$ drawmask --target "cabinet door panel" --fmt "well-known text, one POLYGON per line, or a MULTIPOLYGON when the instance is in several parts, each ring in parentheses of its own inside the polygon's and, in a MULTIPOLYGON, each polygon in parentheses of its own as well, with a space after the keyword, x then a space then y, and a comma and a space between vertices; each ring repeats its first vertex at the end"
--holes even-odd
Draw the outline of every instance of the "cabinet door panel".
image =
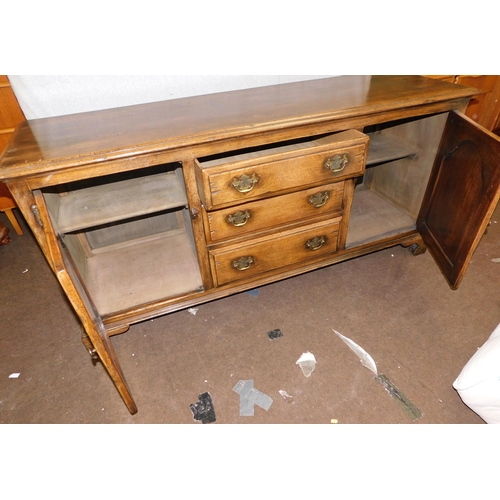
POLYGON ((498 137, 459 113, 453 112, 449 116, 419 217, 417 223, 417 228, 453 290, 458 287, 500 196, 500 142, 498 137))
POLYGON ((122 398, 132 415, 137 412, 137 407, 132 397, 112 345, 105 330, 102 320, 93 303, 65 246, 54 230, 43 196, 38 189, 33 194, 40 218, 47 240, 48 251, 56 277, 61 285, 75 311, 79 317, 85 329, 84 344, 89 350, 94 349, 108 372, 122 398))

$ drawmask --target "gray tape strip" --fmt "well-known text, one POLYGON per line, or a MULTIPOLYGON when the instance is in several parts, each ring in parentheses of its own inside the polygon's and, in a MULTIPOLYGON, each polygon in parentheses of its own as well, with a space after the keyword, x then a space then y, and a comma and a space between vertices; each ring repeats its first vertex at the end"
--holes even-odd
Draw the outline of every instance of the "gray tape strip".
POLYGON ((258 390, 254 388, 249 391, 248 397, 249 401, 259 406, 267 411, 269 409, 273 402, 272 398, 258 390))
POLYGON ((401 408, 410 416, 412 420, 416 420, 422 416, 421 411, 408 399, 406 395, 401 392, 383 373, 375 378, 376 381, 380 383, 384 386, 386 390, 401 408))
POLYGON ((254 406, 257 405, 267 411, 274 401, 269 396, 254 388, 254 384, 253 380, 241 380, 233 387, 233 391, 240 395, 240 416, 254 416, 254 406))

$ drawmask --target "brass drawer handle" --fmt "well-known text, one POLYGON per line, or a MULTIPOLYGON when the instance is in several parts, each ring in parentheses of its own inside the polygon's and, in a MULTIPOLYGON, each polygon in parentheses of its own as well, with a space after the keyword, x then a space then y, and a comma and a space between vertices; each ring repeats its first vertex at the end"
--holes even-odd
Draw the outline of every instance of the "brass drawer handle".
POLYGON ((316 208, 320 208, 320 207, 324 206, 330 197, 330 192, 328 191, 324 191, 326 192, 319 192, 313 195, 309 196, 308 201, 311 204, 316 208))
POLYGON ((246 193, 252 190, 259 180, 259 178, 254 172, 250 177, 244 174, 239 178, 233 178, 231 185, 232 187, 241 193, 246 193))
POLYGON ((247 210, 243 211, 245 212, 239 211, 231 215, 228 215, 226 219, 228 223, 229 223, 235 226, 235 227, 239 227, 245 225, 251 216, 251 212, 247 210))
POLYGON ((254 265, 254 258, 251 256, 245 256, 233 261, 232 263, 232 267, 240 271, 244 271, 250 268, 253 263, 254 265))
POLYGON ((329 170, 333 173, 337 173, 343 171, 346 166, 348 162, 348 158, 347 154, 340 155, 336 154, 333 158, 326 158, 324 162, 324 167, 329 170))
POLYGON ((324 236, 317 236, 311 239, 306 242, 305 246, 312 251, 318 250, 319 249, 325 244, 327 240, 326 236, 322 235, 324 236))

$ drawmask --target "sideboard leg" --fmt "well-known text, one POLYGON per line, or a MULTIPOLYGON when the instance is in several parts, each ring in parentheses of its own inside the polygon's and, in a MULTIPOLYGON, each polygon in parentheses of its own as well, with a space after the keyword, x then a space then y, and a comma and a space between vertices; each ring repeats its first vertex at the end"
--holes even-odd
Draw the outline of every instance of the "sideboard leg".
POLYGON ((427 246, 424 244, 419 244, 417 243, 410 246, 409 249, 413 254, 415 256, 421 255, 425 253, 427 250, 427 246))
POLYGON ((402 246, 409 249, 413 254, 415 256, 417 256, 423 254, 427 251, 427 247, 420 236, 411 239, 406 242, 402 243, 402 246))

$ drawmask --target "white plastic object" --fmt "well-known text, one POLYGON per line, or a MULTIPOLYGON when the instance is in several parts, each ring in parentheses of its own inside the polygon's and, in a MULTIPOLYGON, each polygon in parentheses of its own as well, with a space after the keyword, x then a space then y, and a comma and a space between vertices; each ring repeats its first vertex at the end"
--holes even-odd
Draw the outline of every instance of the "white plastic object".
POLYGON ((464 403, 483 419, 486 423, 493 424, 500 424, 500 323, 485 343, 476 352, 466 364, 453 384, 464 403))

